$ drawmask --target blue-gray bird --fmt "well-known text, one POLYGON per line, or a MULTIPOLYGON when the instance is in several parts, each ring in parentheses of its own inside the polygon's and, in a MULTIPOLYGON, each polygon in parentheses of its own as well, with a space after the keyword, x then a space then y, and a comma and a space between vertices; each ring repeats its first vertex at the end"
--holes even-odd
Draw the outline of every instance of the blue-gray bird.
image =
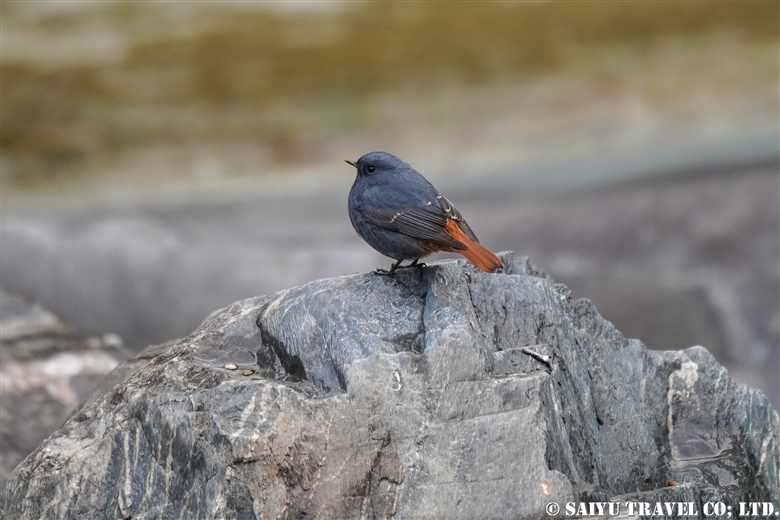
POLYGON ((355 230, 368 244, 384 255, 397 260, 387 273, 392 276, 403 260, 414 260, 408 267, 417 265, 419 259, 437 251, 458 252, 483 271, 493 272, 503 267, 501 260, 493 253, 479 244, 476 236, 458 211, 436 188, 411 166, 394 155, 384 152, 372 152, 362 156, 357 162, 345 161, 357 169, 357 175, 349 194, 348 205, 349 216, 355 230))

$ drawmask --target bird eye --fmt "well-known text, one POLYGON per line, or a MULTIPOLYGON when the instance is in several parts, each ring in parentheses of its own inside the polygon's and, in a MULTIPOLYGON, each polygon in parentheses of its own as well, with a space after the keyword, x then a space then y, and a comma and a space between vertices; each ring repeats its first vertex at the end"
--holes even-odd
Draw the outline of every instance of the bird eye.
POLYGON ((375 171, 375 167, 370 165, 369 164, 366 168, 366 171, 369 173, 374 173, 375 171))

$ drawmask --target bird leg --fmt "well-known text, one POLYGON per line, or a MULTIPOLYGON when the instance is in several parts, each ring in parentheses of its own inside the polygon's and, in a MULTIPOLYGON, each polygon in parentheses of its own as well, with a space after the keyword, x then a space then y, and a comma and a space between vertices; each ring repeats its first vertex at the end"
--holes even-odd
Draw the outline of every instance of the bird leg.
POLYGON ((387 272, 388 276, 393 277, 396 270, 399 266, 403 260, 402 258, 392 265, 388 273, 387 272))
POLYGON ((394 274, 399 265, 404 259, 400 259, 392 265, 389 271, 388 271, 384 269, 378 269, 373 272, 374 274, 381 275, 394 276, 394 274))
POLYGON ((404 269, 416 267, 416 268, 421 269, 427 265, 424 263, 418 263, 420 258, 416 258, 413 262, 406 266, 399 266, 404 259, 399 260, 392 265, 389 271, 384 269, 378 269, 373 272, 374 274, 381 275, 394 276, 396 270, 400 268, 400 269, 404 269))
POLYGON ((421 262, 422 263, 418 263, 420 258, 416 258, 412 263, 407 266, 404 266, 407 268, 416 267, 419 269, 426 267, 426 264, 421 262))

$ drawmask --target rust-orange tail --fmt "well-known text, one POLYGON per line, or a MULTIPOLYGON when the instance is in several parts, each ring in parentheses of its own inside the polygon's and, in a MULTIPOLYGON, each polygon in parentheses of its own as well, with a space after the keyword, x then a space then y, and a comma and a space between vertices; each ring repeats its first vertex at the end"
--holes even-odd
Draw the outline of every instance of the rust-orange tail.
POLYGON ((466 246, 466 249, 460 250, 450 250, 461 254, 483 271, 491 273, 503 267, 501 260, 492 252, 467 236, 460 228, 455 220, 449 220, 444 230, 456 240, 466 246))

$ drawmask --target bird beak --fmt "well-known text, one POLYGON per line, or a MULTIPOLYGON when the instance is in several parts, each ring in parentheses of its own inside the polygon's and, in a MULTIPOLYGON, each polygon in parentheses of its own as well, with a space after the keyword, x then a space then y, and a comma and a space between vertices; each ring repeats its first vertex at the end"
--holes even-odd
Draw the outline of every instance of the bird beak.
POLYGON ((349 164, 354 167, 357 168, 357 167, 356 163, 353 162, 349 160, 345 160, 346 163, 349 164))

